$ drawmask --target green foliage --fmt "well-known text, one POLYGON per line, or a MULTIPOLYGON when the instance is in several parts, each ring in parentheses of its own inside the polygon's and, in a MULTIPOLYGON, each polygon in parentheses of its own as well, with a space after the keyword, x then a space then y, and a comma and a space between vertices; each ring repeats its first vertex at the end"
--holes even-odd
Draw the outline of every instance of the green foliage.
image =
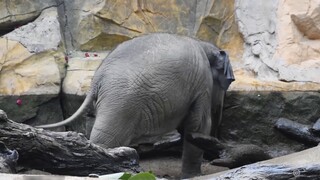
POLYGON ((119 179, 123 180, 127 180, 133 175, 129 173, 124 173, 119 179))
POLYGON ((151 172, 143 172, 139 173, 135 175, 133 175, 129 173, 125 173, 118 179, 125 180, 156 180, 156 179, 155 175, 151 172))

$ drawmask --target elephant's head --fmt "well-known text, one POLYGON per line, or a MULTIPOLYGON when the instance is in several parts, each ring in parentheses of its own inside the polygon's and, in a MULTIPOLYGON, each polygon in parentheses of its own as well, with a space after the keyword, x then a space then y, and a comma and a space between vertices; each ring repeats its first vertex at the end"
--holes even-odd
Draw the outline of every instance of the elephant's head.
POLYGON ((213 83, 212 96, 212 105, 211 112, 212 124, 212 128, 211 135, 217 137, 219 136, 219 128, 221 124, 224 99, 226 91, 230 85, 235 79, 228 55, 226 52, 219 49, 213 45, 205 42, 201 42, 201 45, 210 63, 211 70, 212 74, 213 83))
POLYGON ((231 64, 230 63, 228 55, 225 51, 219 50, 220 51, 215 51, 208 55, 208 60, 209 60, 212 73, 213 79, 217 81, 219 86, 225 91, 226 91, 231 83, 235 80, 231 64))
POLYGON ((220 87, 225 91, 227 90, 229 86, 235 79, 233 73, 232 66, 231 66, 229 58, 226 52, 219 49, 215 46, 210 43, 200 41, 200 45, 204 51, 209 61, 212 73, 213 79, 213 80, 217 82, 220 87))

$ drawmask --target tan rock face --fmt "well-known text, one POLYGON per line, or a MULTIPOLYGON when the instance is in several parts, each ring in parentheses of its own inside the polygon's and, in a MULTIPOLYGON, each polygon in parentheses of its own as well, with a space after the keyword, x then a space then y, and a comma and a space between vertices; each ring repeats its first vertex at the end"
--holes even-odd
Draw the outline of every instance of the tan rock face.
POLYGON ((5 95, 21 95, 26 94, 30 95, 39 94, 52 94, 57 95, 60 91, 60 87, 61 79, 64 74, 63 57, 58 45, 62 42, 60 31, 60 25, 58 19, 57 7, 48 8, 48 6, 52 6, 56 3, 48 1, 46 3, 32 4, 37 2, 24 1, 24 3, 8 4, 6 5, 18 8, 13 11, 12 17, 15 17, 14 11, 20 18, 19 13, 26 13, 30 12, 19 11, 19 8, 28 7, 38 13, 39 17, 26 25, 17 28, 0 39, 0 89, 0 94, 5 95))
POLYGON ((30 53, 27 49, 18 42, 9 40, 5 38, 0 38, 0 62, 1 67, 0 72, 0 94, 5 95, 39 94, 58 94, 60 90, 60 74, 59 69, 56 63, 54 58, 50 52, 39 54, 34 54, 30 53))
POLYGON ((65 94, 70 94, 79 95, 81 96, 86 94, 90 88, 91 86, 91 81, 93 77, 95 71, 101 63, 103 61, 99 58, 93 58, 86 60, 79 58, 71 58, 70 61, 69 66, 67 70, 67 74, 63 82, 63 86, 62 87, 65 94))
POLYGON ((200 25, 196 35, 199 39, 210 42, 227 51, 228 51, 230 57, 234 62, 238 62, 241 60, 243 52, 243 39, 238 29, 238 25, 235 21, 235 15, 234 11, 235 5, 234 0, 225 0, 223 1, 208 1, 210 2, 206 7, 207 9, 200 18, 200 25))
MULTIPOLYGON (((312 29, 310 28, 311 31, 305 32, 300 26, 302 22, 303 16, 311 19, 316 20, 319 12, 319 1, 315 0, 310 1, 293 2, 284 1, 280 1, 279 6, 284 7, 278 9, 278 14, 279 18, 277 31, 278 33, 278 45, 276 49, 276 52, 273 58, 274 62, 274 67, 278 70, 279 74, 279 79, 290 82, 292 81, 305 82, 311 82, 320 83, 320 54, 319 50, 320 46, 320 40, 314 40, 306 35, 311 33, 312 29), (295 18, 291 18, 290 14, 296 16, 296 20, 292 20, 295 18)), ((314 24, 315 28, 318 24, 314 24)), ((308 24, 312 23, 310 20, 308 24)), ((318 23, 320 22, 313 22, 318 23)))
POLYGON ((291 17, 292 20, 299 30, 302 33, 310 39, 314 40, 316 39, 320 39, 320 5, 319 3, 319 7, 315 8, 310 15, 306 14, 297 14, 299 15, 292 14, 291 17))
POLYGON ((77 50, 93 51, 100 50, 109 50, 114 48, 117 44, 137 36, 148 33, 157 32, 166 32, 197 37, 211 42, 218 43, 225 48, 230 49, 242 49, 242 43, 239 32, 237 34, 237 26, 234 21, 233 10, 233 0, 221 1, 216 1, 212 0, 206 1, 184 1, 174 0, 144 1, 137 0, 129 1, 118 1, 108 0, 96 1, 78 1, 78 3, 66 2, 66 8, 71 10, 69 13, 67 25, 71 28, 72 38, 69 39, 73 42, 72 46, 77 50), (75 9, 76 6, 79 10, 78 11, 70 9, 75 9), (231 39, 235 41, 231 44, 231 39))

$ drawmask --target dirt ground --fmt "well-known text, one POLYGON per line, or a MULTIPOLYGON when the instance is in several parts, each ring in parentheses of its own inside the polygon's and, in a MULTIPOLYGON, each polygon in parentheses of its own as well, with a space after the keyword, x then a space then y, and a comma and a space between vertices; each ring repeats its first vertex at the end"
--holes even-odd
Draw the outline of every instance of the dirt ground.
MULTIPOLYGON (((140 159, 140 165, 144 170, 145 171, 152 171, 157 177, 169 179, 179 179, 181 172, 181 160, 179 157, 171 156, 166 156, 164 157, 160 157, 144 158, 140 159)), ((205 175, 211 174, 219 172, 226 170, 228 170, 228 168, 210 165, 207 161, 202 164, 202 174, 205 175)))

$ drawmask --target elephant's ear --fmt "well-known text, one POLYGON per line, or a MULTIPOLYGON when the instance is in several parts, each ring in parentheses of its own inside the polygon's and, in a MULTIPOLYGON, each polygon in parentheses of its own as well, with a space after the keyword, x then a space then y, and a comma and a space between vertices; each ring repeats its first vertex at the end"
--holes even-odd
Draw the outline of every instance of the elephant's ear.
POLYGON ((225 51, 219 51, 219 52, 214 54, 213 56, 209 57, 209 59, 212 71, 213 79, 217 79, 221 88, 226 91, 232 82, 235 80, 232 68, 228 55, 225 51))
POLYGON ((214 50, 213 53, 207 53, 209 54, 208 58, 210 63, 213 80, 212 99, 211 116, 212 122, 212 126, 211 135, 215 137, 219 137, 219 132, 222 119, 222 115, 224 103, 224 100, 226 91, 231 83, 235 80, 230 62, 227 53, 224 51, 214 50))

